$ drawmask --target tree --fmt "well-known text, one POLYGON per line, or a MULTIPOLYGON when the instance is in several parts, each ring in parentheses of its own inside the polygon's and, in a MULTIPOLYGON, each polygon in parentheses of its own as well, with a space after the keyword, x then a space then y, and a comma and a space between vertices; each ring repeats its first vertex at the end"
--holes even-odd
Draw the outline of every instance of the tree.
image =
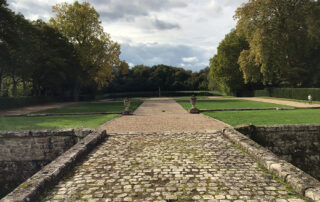
POLYGON ((75 89, 75 95, 78 95, 81 87, 85 87, 94 84, 101 88, 108 85, 112 78, 112 69, 115 67, 120 65, 120 61, 119 57, 120 53, 120 46, 111 40, 109 35, 103 31, 103 28, 99 19, 99 15, 93 7, 88 2, 80 3, 77 1, 72 4, 63 3, 53 6, 53 12, 57 14, 55 17, 50 19, 50 24, 66 37, 74 46, 80 63, 80 69, 81 73, 79 78, 77 80, 77 86, 75 89))
POLYGON ((308 24, 308 20, 311 22, 313 18, 309 18, 311 9, 314 1, 308 0, 291 1, 285 0, 272 1, 268 0, 251 0, 236 10, 235 18, 238 19, 237 28, 238 33, 245 35, 250 46, 250 50, 244 50, 239 59, 240 68, 244 73, 246 82, 259 80, 259 71, 262 75, 261 79, 265 85, 307 86, 313 75, 316 71, 313 66, 314 57, 312 51, 314 44, 308 33, 308 24))
POLYGON ((224 40, 220 42, 217 53, 214 57, 210 59, 210 76, 219 89, 227 93, 235 93, 240 90, 244 88, 243 75, 239 68, 238 61, 239 56, 242 50, 248 49, 248 44, 244 37, 237 34, 236 30, 232 30, 230 33, 225 36, 224 40))
POLYGON ((65 96, 69 97, 71 95, 75 85, 76 79, 80 73, 78 68, 79 64, 72 44, 55 29, 54 29, 47 24, 40 20, 33 23, 35 29, 34 33, 36 46, 33 51, 33 59, 34 61, 31 70, 31 78, 33 85, 33 93, 38 96, 42 95, 53 96, 65 96))

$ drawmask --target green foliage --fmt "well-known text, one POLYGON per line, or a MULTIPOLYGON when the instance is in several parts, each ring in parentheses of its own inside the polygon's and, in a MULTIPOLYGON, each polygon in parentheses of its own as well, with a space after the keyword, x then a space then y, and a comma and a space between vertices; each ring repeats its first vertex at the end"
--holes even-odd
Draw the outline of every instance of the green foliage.
POLYGON ((120 61, 119 57, 120 53, 120 45, 112 41, 111 40, 109 35, 103 31, 103 28, 99 19, 99 15, 95 9, 87 2, 80 3, 76 1, 72 4, 64 3, 53 6, 53 12, 57 14, 55 17, 50 19, 50 24, 55 28, 72 43, 76 51, 80 64, 79 68, 81 73, 77 81, 79 86, 78 87, 90 85, 94 82, 100 88, 107 86, 112 79, 112 69, 120 65, 120 61))
POLYGON ((108 115, 89 115, 67 116, 60 116, 38 117, 0 117, 0 130, 24 130, 45 129, 57 129, 74 128, 82 126, 88 128, 95 128, 104 123, 120 115, 113 114, 108 115))
POLYGON ((318 88, 267 88, 267 89, 255 91, 255 96, 266 96, 284 98, 294 99, 303 100, 307 100, 307 97, 310 93, 312 96, 313 100, 315 100, 320 101, 320 89, 318 88))
POLYGON ((12 12, 7 6, 4 0, 0 2, 0 77, 0 96, 48 96, 73 97, 80 100, 80 93, 90 95, 94 95, 98 89, 107 86, 112 79, 115 72, 120 72, 125 73, 128 64, 124 61, 120 61, 119 57, 120 53, 120 46, 111 40, 109 35, 104 32, 99 19, 99 15, 91 5, 86 2, 82 3, 76 2, 72 4, 59 4, 53 7, 56 16, 50 20, 50 25, 40 20, 31 22, 25 19, 23 15, 12 12))
POLYGON ((243 79, 243 75, 239 68, 238 61, 239 56, 242 50, 248 49, 248 44, 244 37, 237 34, 235 30, 233 30, 228 34, 226 35, 223 41, 219 44, 217 53, 214 57, 210 59, 210 73, 209 79, 212 80, 212 87, 223 91, 223 92, 236 94, 236 93, 245 88, 243 79))
POLYGON ((207 90, 208 84, 207 75, 209 71, 209 68, 204 69, 199 72, 195 72, 193 73, 189 70, 184 69, 165 65, 157 65, 150 67, 143 65, 138 65, 129 70, 125 65, 123 74, 120 70, 115 72, 115 76, 109 87, 104 90, 111 92, 148 91, 158 91, 160 87, 161 91, 196 90, 207 90))
POLYGON ((293 124, 320 124, 320 109, 300 109, 298 110, 277 110, 255 111, 236 111, 214 112, 205 112, 204 114, 216 119, 220 120, 233 126, 250 123, 256 125, 270 125, 293 124))
POLYGON ((74 87, 75 78, 78 73, 76 67, 78 63, 73 47, 58 31, 50 27, 45 23, 40 20, 32 22, 27 21, 21 14, 16 14, 6 7, 0 7, 1 11, 0 30, 0 39, 3 43, 0 44, 0 96, 34 95, 35 96, 70 96, 74 87))
POLYGON ((267 85, 277 85, 297 87, 304 86, 315 86, 319 85, 320 74, 319 61, 319 38, 315 37, 319 29, 319 2, 309 0, 293 1, 281 0, 277 1, 261 0, 251 0, 236 10, 235 18, 238 19, 237 28, 238 33, 244 34, 251 48, 242 52, 239 59, 240 68, 244 75, 245 82, 254 82, 261 81, 267 85))
MULTIPOLYGON (((262 102, 244 100, 234 99, 219 99, 215 100, 198 100, 196 106, 199 109, 225 109, 254 108, 262 108, 281 107, 287 107, 289 106, 275 104, 262 102)), ((190 101, 178 101, 179 104, 183 106, 188 111, 191 107, 190 101)))

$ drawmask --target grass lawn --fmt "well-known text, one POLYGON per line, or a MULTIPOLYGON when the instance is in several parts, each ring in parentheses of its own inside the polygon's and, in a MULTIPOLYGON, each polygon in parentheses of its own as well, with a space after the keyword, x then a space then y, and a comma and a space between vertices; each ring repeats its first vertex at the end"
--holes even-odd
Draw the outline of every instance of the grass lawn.
POLYGON ((234 126, 247 123, 250 123, 254 125, 270 125, 293 124, 320 124, 320 109, 300 109, 296 110, 272 110, 262 111, 264 110, 258 111, 259 110, 251 111, 241 111, 209 112, 205 112, 204 114, 222 121, 234 126))
MULTIPOLYGON (((61 108, 57 108, 40 111, 36 112, 37 113, 75 113, 96 112, 121 112, 124 110, 124 106, 123 102, 86 102, 88 103, 83 103, 75 104, 67 106, 61 108)), ((131 101, 130 108, 130 110, 134 111, 142 102, 143 101, 139 101, 135 100, 136 101, 131 101)))
MULTIPOLYGON (((201 100, 197 101, 196 107, 199 109, 221 109, 240 108, 261 108, 280 107, 289 107, 285 105, 281 105, 270 103, 261 102, 245 100, 231 99, 217 99, 215 100, 201 100)), ((179 104, 183 106, 188 111, 191 107, 190 101, 178 101, 179 104)))
POLYGON ((113 114, 106 115, 89 115, 67 116, 60 116, 38 117, 0 117, 0 130, 21 130, 42 129, 56 129, 75 128, 81 126, 88 128, 95 128, 104 123, 118 116, 119 115, 113 114))

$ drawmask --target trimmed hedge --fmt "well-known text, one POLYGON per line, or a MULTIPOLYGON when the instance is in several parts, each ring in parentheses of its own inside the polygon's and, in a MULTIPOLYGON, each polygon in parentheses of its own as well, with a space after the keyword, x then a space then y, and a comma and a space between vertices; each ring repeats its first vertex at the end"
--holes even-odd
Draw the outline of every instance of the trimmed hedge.
POLYGON ((320 88, 266 88, 268 89, 260 90, 256 90, 254 93, 255 97, 267 96, 274 97, 285 98, 303 100, 307 100, 307 97, 310 93, 312 96, 313 100, 318 101, 320 101, 320 88))
MULTIPOLYGON (((200 96, 216 96, 220 95, 215 92, 211 91, 161 91, 161 96, 164 97, 170 97, 189 96, 193 96, 191 95, 200 96)), ((112 98, 137 97, 157 97, 159 96, 159 92, 157 91, 143 91, 139 92, 128 92, 114 93, 110 93, 105 95, 105 98, 112 98)))

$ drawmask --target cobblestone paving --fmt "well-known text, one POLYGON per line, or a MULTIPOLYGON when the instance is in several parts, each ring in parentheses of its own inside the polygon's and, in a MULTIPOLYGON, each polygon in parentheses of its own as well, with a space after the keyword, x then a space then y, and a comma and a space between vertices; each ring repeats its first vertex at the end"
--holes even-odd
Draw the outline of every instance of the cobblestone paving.
POLYGON ((218 132, 210 133, 189 132, 185 133, 168 133, 114 135, 92 152, 82 164, 77 166, 72 174, 59 182, 46 197, 45 201, 176 201, 217 201, 226 202, 230 201, 241 202, 271 201, 284 202, 298 202, 303 201, 299 196, 288 189, 285 185, 280 183, 262 169, 258 165, 252 158, 235 147, 218 132))

